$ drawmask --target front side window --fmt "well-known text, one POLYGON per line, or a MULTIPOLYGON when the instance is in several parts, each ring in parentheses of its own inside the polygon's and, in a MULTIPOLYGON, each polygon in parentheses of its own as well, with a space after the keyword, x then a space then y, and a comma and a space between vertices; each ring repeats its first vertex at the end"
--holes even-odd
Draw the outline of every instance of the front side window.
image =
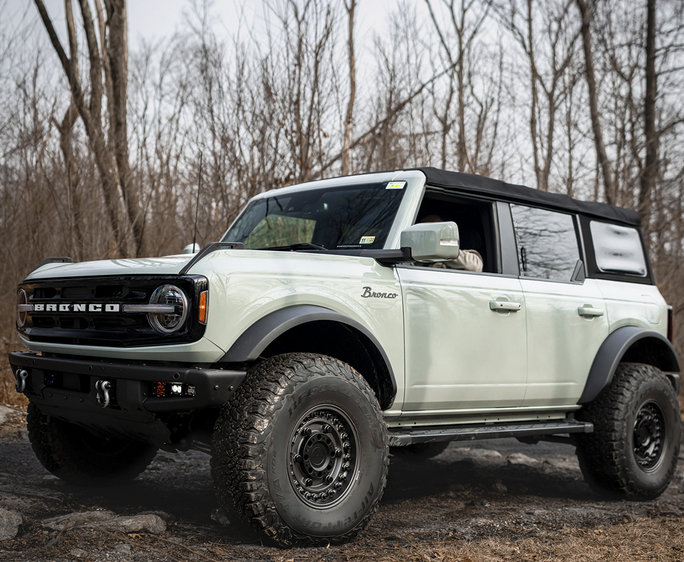
POLYGON ((247 249, 280 249, 298 245, 316 245, 330 250, 339 249, 379 249, 383 247, 395 217, 405 190, 400 184, 383 182, 378 184, 357 185, 309 190, 259 199, 251 203, 223 237, 222 241, 243 243, 247 249))
POLYGON ((643 249, 638 231, 634 228, 599 222, 591 220, 590 227, 597 265, 600 271, 608 273, 625 273, 646 276, 647 272, 646 262, 643 249))
POLYGON ((570 281, 572 277, 580 257, 574 221, 571 215, 519 205, 510 204, 518 252, 518 258, 521 276, 560 281, 570 281))

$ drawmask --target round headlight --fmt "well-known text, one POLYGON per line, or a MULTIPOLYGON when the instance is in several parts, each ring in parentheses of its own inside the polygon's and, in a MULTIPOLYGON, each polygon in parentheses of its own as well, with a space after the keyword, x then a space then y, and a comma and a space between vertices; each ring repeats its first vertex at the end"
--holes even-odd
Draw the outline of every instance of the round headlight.
POLYGON ((26 293, 24 289, 20 289, 18 293, 17 300, 17 323, 18 327, 22 327, 26 324, 27 314, 26 310, 22 310, 23 307, 28 304, 28 298, 26 293))
POLYGON ((156 312, 148 314, 148 318, 151 325, 155 330, 163 334, 171 334, 181 329, 184 324, 188 314, 188 299, 184 292, 178 287, 170 284, 166 284, 159 287, 154 291, 150 299, 150 305, 160 305, 173 306, 173 311, 156 312))

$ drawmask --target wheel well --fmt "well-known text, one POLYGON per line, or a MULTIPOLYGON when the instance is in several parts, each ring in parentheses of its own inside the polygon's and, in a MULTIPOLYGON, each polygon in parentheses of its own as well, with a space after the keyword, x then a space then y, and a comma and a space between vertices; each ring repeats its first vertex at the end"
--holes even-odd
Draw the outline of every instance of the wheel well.
POLYGON ((645 363, 657 367, 662 371, 679 371, 679 366, 673 356, 670 348, 661 340, 651 337, 645 337, 634 342, 621 358, 621 362, 645 363))
POLYGON ((350 326, 338 322, 322 320, 304 323, 294 327, 279 336, 260 354, 263 358, 290 352, 310 352, 334 357, 350 365, 363 376, 374 391, 382 410, 387 409, 392 404, 396 390, 384 359, 379 351, 366 335, 350 326))

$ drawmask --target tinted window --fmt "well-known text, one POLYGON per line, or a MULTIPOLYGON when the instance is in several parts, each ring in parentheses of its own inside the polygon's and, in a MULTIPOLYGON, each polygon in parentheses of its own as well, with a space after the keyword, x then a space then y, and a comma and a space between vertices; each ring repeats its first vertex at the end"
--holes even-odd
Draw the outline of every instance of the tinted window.
POLYGON ((590 226, 597 266, 601 272, 622 272, 644 276, 648 273, 640 237, 638 231, 634 228, 615 225, 595 221, 591 221, 590 226))
POLYGON ((580 256, 577 241, 573 216, 541 209, 517 205, 511 205, 521 276, 562 281, 570 281, 580 256))
POLYGON ((404 193, 402 182, 391 184, 357 185, 323 189, 307 190, 285 195, 263 198, 252 202, 223 237, 222 241, 241 242, 249 249, 264 249, 300 243, 310 243, 323 246, 328 249, 363 248, 371 249, 383 247, 404 193))

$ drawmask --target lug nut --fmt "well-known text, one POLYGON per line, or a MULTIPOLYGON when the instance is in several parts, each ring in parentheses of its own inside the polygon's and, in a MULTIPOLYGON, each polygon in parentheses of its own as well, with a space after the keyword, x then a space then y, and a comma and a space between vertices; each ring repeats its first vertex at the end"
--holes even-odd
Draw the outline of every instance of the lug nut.
POLYGON ((293 458, 293 461, 297 463, 300 463, 302 460, 302 456, 299 454, 295 454, 293 458))
POLYGON ((350 466, 350 464, 349 463, 345 463, 341 465, 342 470, 349 470, 350 466))
POLYGON ((345 454, 343 458, 345 461, 349 461, 351 459, 351 455, 347 454, 345 454))
POLYGON ((339 480, 343 482, 347 479, 347 473, 345 472, 339 476, 339 480))
POLYGON ((343 453, 341 449, 340 450, 339 448, 335 450, 334 455, 336 457, 341 457, 343 453))
POLYGON ((312 484, 313 483, 311 478, 306 478, 304 482, 305 485, 307 486, 311 486, 312 484))
POLYGON ((325 479, 327 483, 331 483, 332 482, 334 478, 333 478, 332 474, 328 474, 325 479))
POLYGON ((308 436, 310 436, 312 433, 312 429, 310 427, 306 427, 304 431, 304 433, 308 436))
POLYGON ((322 427, 323 434, 324 433, 328 433, 332 430, 331 429, 330 425, 326 424, 322 427))

